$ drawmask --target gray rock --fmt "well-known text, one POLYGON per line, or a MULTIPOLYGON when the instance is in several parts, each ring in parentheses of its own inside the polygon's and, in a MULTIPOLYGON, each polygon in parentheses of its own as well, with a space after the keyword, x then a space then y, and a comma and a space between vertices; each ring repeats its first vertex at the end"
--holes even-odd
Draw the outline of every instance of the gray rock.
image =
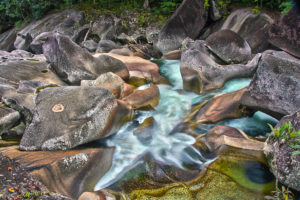
POLYGON ((100 75, 107 72, 114 72, 122 78, 127 79, 129 75, 126 65, 119 60, 106 55, 102 55, 97 58, 93 57, 89 52, 83 49, 67 37, 59 34, 54 34, 43 46, 43 50, 44 54, 54 70, 58 75, 63 80, 71 84, 79 85, 81 80, 91 80, 95 79, 100 75))
POLYGON ((242 100, 242 104, 267 113, 279 119, 283 116, 293 113, 300 108, 300 63, 299 59, 295 58, 284 52, 270 51, 271 50, 264 52, 259 64, 256 74, 252 80, 247 92, 243 95, 242 100))
POLYGON ((119 20, 114 18, 113 16, 107 15, 101 15, 93 24, 93 29, 92 27, 91 35, 97 35, 99 39, 99 40, 108 39, 106 40, 111 40, 115 38, 119 33, 119 30, 121 25, 119 20))
POLYGON ((251 49, 248 43, 242 38, 239 35, 232 31, 228 30, 221 30, 210 35, 206 40, 206 42, 210 50, 222 60, 226 63, 228 64, 233 63, 247 63, 251 58, 251 49))
POLYGON ((186 38, 182 41, 182 45, 181 48, 184 49, 192 47, 192 46, 195 41, 192 39, 188 37, 186 38))
POLYGON ((200 32, 205 25, 208 17, 208 13, 206 9, 204 9, 204 0, 185 0, 162 28, 159 34, 157 43, 155 44, 158 49, 164 54, 169 51, 174 50, 180 48, 183 40, 187 37, 194 39, 198 36, 200 32))
POLYGON ((123 86, 124 82, 119 76, 111 72, 109 72, 99 76, 96 80, 82 80, 81 82, 81 86, 95 86, 104 88, 108 90, 112 93, 113 93, 116 98, 120 97, 120 93, 121 94, 123 90, 123 86))
POLYGON ((78 44, 82 44, 81 43, 84 39, 87 33, 90 28, 91 27, 87 24, 83 26, 76 30, 75 31, 72 37, 71 36, 72 41, 73 41, 78 44))
POLYGON ((122 47, 121 46, 110 40, 101 40, 98 44, 98 46, 96 52, 99 53, 107 53, 114 49, 118 49, 122 47))
POLYGON ((1 34, 0 35, 0 50, 11 51, 15 49, 14 44, 15 38, 16 40, 17 33, 17 29, 15 28, 12 29, 7 31, 1 34))
POLYGON ((146 32, 146 38, 148 43, 153 44, 157 42, 159 33, 159 29, 158 29, 155 27, 147 27, 146 32))
POLYGON ((90 52, 95 52, 96 50, 98 45, 95 41, 91 40, 87 40, 83 42, 82 41, 81 46, 86 49, 90 52))
POLYGON ((42 54, 43 52, 43 47, 42 49, 43 44, 47 41, 47 39, 53 35, 53 32, 44 32, 40 34, 31 42, 30 47, 30 49, 33 53, 38 54, 42 54))
POLYGON ((29 50, 30 44, 31 43, 33 39, 31 35, 28 33, 24 34, 24 35, 20 33, 18 33, 17 36, 16 41, 14 43, 14 47, 17 49, 28 51, 29 50))
POLYGON ((297 10, 296 6, 293 6, 295 7, 291 10, 285 15, 284 15, 271 26, 269 30, 269 38, 270 36, 269 42, 275 46, 299 58, 300 58, 300 18, 299 13, 297 10))
POLYGON ((252 12, 250 8, 244 9, 239 9, 233 12, 228 16, 221 29, 228 29, 235 32, 248 42, 248 43, 251 48, 253 53, 257 53, 262 52, 267 49, 269 45, 268 42, 268 35, 267 33, 270 27, 273 22, 272 18, 263 12, 259 13, 252 12))
POLYGON ((246 64, 241 64, 221 65, 220 61, 212 54, 211 54, 206 46, 204 41, 196 41, 192 47, 193 48, 183 50, 181 56, 181 62, 180 69, 183 80, 183 85, 184 89, 192 91, 198 93, 202 93, 213 89, 217 89, 223 87, 224 83, 228 80, 235 78, 246 77, 250 77, 254 75, 256 69, 261 55, 260 54, 256 55, 253 59, 246 64))
POLYGON ((112 49, 109 53, 120 55, 125 56, 133 56, 134 54, 132 51, 127 48, 121 48, 119 49, 112 49))
MULTIPOLYGON (((300 154, 292 156, 292 152, 297 150, 291 147, 292 141, 299 145, 299 142, 297 142, 298 137, 291 138, 287 141, 279 140, 277 136, 272 132, 268 139, 266 141, 264 145, 264 152, 269 163, 271 167, 271 170, 278 180, 285 185, 298 191, 300 191, 300 154)), ((275 128, 279 128, 283 126, 283 124, 287 122, 291 122, 293 128, 296 131, 300 130, 300 110, 291 115, 286 116, 281 119, 275 128)), ((282 134, 282 136, 289 135, 288 131, 286 129, 282 134)))
POLYGON ((38 93, 35 99, 36 106, 34 110, 34 114, 33 119, 30 125, 28 125, 22 138, 20 145, 20 150, 63 150, 70 149, 79 145, 87 143, 110 135, 116 132, 122 124, 122 122, 130 112, 130 110, 120 110, 120 105, 111 93, 106 89, 98 87, 86 87, 70 86, 66 87, 46 88, 38 93))
POLYGON ((2 133, 8 130, 14 126, 16 125, 20 118, 20 113, 14 110, 7 107, 1 106, 0 104, 0 135, 1 137, 2 133))
POLYGON ((117 41, 124 45, 125 44, 131 43, 135 43, 135 41, 133 37, 126 35, 128 34, 122 33, 116 37, 116 41, 117 41))

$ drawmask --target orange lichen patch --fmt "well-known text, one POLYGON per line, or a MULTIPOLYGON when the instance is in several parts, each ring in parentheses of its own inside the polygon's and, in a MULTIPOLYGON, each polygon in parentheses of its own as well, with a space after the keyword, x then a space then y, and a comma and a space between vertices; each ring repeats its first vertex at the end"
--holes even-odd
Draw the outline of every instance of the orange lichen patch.
POLYGON ((64 110, 64 106, 61 104, 57 104, 53 106, 52 109, 53 112, 62 112, 64 110))
POLYGON ((12 171, 12 167, 8 167, 8 170, 11 171, 12 171))
POLYGON ((12 193, 13 193, 15 192, 16 191, 10 188, 7 190, 12 193))
POLYGON ((18 187, 16 186, 12 187, 17 191, 18 191, 18 187))

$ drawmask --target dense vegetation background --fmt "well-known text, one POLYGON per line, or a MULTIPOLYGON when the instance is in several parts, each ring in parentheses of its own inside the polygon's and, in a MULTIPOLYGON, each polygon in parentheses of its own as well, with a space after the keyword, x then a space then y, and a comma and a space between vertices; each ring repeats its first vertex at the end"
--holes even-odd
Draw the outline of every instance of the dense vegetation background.
MULTIPOLYGON (((108 10, 116 12, 121 12, 125 10, 132 10, 142 12, 144 11, 151 12, 156 15, 162 16, 169 16, 180 4, 183 0, 1 0, 0 5, 0 33, 15 25, 21 26, 32 20, 41 18, 42 17, 49 12, 69 8, 74 8, 85 11, 92 9, 96 9, 99 11, 105 12, 108 10), (145 6, 145 2, 150 6, 146 9, 145 6)), ((222 6, 232 3, 240 4, 246 6, 255 6, 256 12, 259 12, 259 8, 267 8, 280 11, 286 13, 292 6, 291 1, 287 0, 225 0, 223 1, 219 1, 219 5, 222 6)), ((205 0, 205 6, 209 9, 209 0, 205 0)))

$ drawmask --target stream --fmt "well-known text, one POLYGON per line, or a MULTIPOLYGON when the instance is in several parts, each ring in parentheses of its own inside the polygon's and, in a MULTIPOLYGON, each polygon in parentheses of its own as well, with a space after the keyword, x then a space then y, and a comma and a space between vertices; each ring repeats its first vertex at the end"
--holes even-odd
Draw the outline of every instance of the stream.
MULTIPOLYGON (((165 77, 170 81, 171 85, 158 85, 160 92, 160 98, 158 106, 153 111, 135 111, 135 120, 128 122, 114 135, 100 142, 102 146, 116 147, 111 168, 99 181, 95 187, 95 190, 103 189, 111 185, 117 181, 127 172, 142 162, 141 159, 146 153, 150 153, 155 160, 181 168, 187 163, 199 166, 201 168, 215 160, 215 158, 206 158, 197 150, 192 145, 195 141, 194 137, 188 135, 183 133, 177 132, 169 134, 175 126, 179 124, 184 117, 189 113, 191 107, 220 94, 233 92, 245 87, 250 83, 251 79, 247 78, 236 79, 228 81, 222 89, 216 90, 199 95, 191 92, 183 91, 182 80, 180 72, 180 61, 163 60, 159 62, 161 75, 165 77), (133 133, 139 125, 148 117, 154 117, 155 132, 149 133, 150 137, 146 137, 144 141, 136 137, 133 133)), ((254 137, 263 136, 270 131, 267 122, 273 125, 277 124, 277 120, 261 112, 257 112, 251 117, 246 117, 235 119, 225 120, 216 124, 204 124, 196 128, 195 132, 201 135, 217 125, 224 125, 234 127, 242 130, 249 135, 254 137)), ((146 89, 150 85, 145 85, 138 88, 139 90, 146 89)))

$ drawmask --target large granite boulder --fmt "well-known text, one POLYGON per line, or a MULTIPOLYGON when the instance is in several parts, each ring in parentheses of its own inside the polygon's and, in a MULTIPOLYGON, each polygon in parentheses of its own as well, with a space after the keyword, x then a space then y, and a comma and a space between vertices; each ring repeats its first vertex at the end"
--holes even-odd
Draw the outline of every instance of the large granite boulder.
POLYGON ((251 77, 253 76, 255 72, 261 55, 257 54, 254 58, 245 65, 241 64, 221 65, 217 57, 210 53, 204 41, 196 41, 192 48, 188 49, 182 51, 180 69, 183 80, 183 85, 184 89, 192 91, 196 93, 202 93, 213 89, 217 89, 222 87, 226 81, 234 78, 251 77))
POLYGON ((46 42, 48 38, 52 36, 54 32, 44 32, 36 36, 30 44, 29 48, 31 49, 29 50, 36 54, 43 54, 43 44, 46 42))
POLYGON ((256 110, 260 110, 273 116, 279 119, 283 116, 293 113, 300 108, 300 60, 291 56, 284 52, 272 51, 268 51, 264 52, 258 66, 257 72, 251 82, 248 89, 244 94, 241 100, 241 103, 256 110))
POLYGON ((28 39, 34 39, 40 34, 44 32, 51 32, 51 31, 60 33, 71 37, 74 33, 77 28, 83 25, 84 25, 85 20, 84 19, 83 13, 78 11, 72 10, 64 10, 64 11, 48 15, 45 17, 37 21, 33 21, 18 32, 17 37, 14 43, 15 48, 19 49, 28 50, 29 48, 30 42, 28 45, 28 39))
POLYGON ((267 49, 269 45, 268 40, 268 31, 270 27, 273 22, 272 18, 266 14, 262 12, 258 13, 253 12, 250 8, 240 9, 236 10, 229 15, 226 19, 221 28, 222 29, 228 29, 236 33, 240 36, 245 40, 246 40, 251 48, 253 53, 258 53, 263 51, 267 49))
MULTIPOLYGON (((87 191, 92 192, 96 184, 104 174, 108 171, 111 166, 114 148, 105 148, 87 147, 83 149, 77 149, 66 151, 42 151, 26 152, 18 150, 18 146, 13 146, 11 147, 1 148, 0 153, 19 163, 24 167, 24 171, 28 172, 46 186, 47 190, 46 192, 55 192, 64 195, 73 199, 78 199, 81 193, 87 191)), ((29 186, 34 185, 28 181, 31 180, 25 180, 29 186)), ((41 197, 41 199, 47 199, 42 197, 41 197)))
POLYGON ((101 40, 111 40, 115 38, 119 33, 120 35, 119 31, 121 28, 121 20, 111 15, 109 15, 105 14, 107 15, 102 15, 97 18, 98 19, 94 21, 92 31, 91 29, 90 35, 97 36, 98 39, 101 40))
MULTIPOLYGON (((264 152, 273 172, 274 176, 276 176, 280 182, 284 184, 290 188, 300 191, 300 154, 294 155, 293 156, 293 152, 299 151, 300 148, 292 147, 293 143, 300 146, 299 137, 292 137, 291 138, 287 128, 280 136, 280 139, 273 131, 265 143, 264 148, 264 152), (287 140, 283 139, 287 135, 287 140)), ((286 123, 290 122, 295 132, 300 130, 300 112, 298 106, 298 111, 291 115, 288 115, 282 118, 276 126, 275 129, 279 129, 286 123)))
POLYGON ((172 50, 179 49, 183 40, 187 37, 194 39, 198 36, 200 32, 205 25, 207 21, 208 15, 208 11, 204 7, 204 0, 184 0, 180 6, 167 22, 162 28, 159 33, 157 43, 155 44, 158 49, 164 54, 172 50))
POLYGON ((295 6, 294 8, 290 10, 287 14, 281 17, 273 24, 272 25, 269 30, 269 42, 275 46, 299 58, 300 58, 300 50, 299 52, 300 46, 300 17, 299 12, 295 6))
POLYGON ((234 63, 247 63, 251 58, 251 49, 248 43, 241 37, 236 33, 230 30, 221 30, 219 31, 214 33, 209 36, 206 40, 209 49, 215 54, 223 61, 227 64, 234 63))
POLYGON ((71 84, 79 85, 81 80, 91 80, 95 79, 100 75, 107 72, 114 72, 122 78, 127 79, 129 75, 128 70, 124 63, 119 60, 112 57, 106 55, 102 55, 97 58, 93 57, 89 52, 79 46, 75 43, 69 38, 65 36, 59 34, 55 34, 49 38, 43 46, 43 50, 44 54, 54 70, 63 80, 71 84))
POLYGON ((123 122, 131 116, 131 110, 121 103, 116 100, 112 93, 106 89, 98 87, 88 87, 70 86, 68 87, 61 87, 47 88, 40 91, 35 98, 35 106, 33 118, 31 124, 27 126, 21 141, 20 146, 20 150, 66 150, 110 135, 114 133, 119 129, 123 122))

